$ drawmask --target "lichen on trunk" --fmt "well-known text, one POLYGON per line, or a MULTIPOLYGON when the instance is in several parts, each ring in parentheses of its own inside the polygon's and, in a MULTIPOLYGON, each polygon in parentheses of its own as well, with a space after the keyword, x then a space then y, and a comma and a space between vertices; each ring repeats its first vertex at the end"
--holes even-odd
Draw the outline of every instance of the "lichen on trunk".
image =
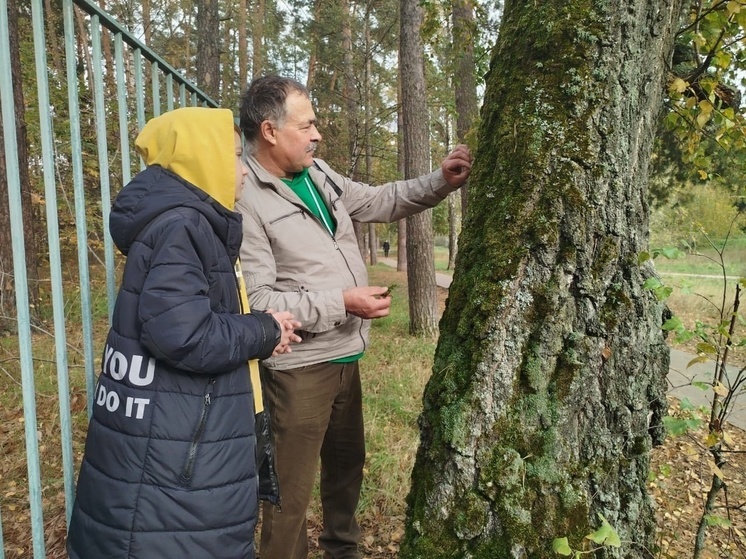
POLYGON ((433 374, 426 390, 420 423, 422 438, 413 477, 402 558, 550 557, 552 538, 567 536, 576 549, 604 515, 626 542, 620 550, 598 551, 597 556, 641 557, 651 543, 654 521, 646 491, 650 448, 660 441, 668 354, 660 328, 663 308, 641 285, 654 270, 638 266, 638 254, 648 247, 647 169, 657 117, 662 105, 665 71, 682 2, 647 0, 619 3, 597 0, 552 0, 542 3, 507 1, 487 83, 478 148, 470 184, 470 200, 449 297, 441 323, 433 374))

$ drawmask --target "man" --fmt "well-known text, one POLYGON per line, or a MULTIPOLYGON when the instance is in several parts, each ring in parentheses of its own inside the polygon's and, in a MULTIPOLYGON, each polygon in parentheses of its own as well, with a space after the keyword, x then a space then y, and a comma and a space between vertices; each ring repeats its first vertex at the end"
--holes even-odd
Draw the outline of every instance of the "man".
POLYGON ((326 559, 359 559, 360 530, 355 519, 365 460, 362 402, 358 362, 368 343, 369 319, 388 315, 391 300, 383 286, 368 286, 367 271, 359 251, 352 222, 393 222, 436 205, 465 182, 471 169, 471 156, 467 147, 458 145, 444 160, 440 170, 420 178, 373 187, 353 181, 334 172, 325 162, 313 158, 320 137, 308 91, 299 82, 276 76, 254 79, 242 99, 239 121, 249 147, 247 185, 236 209, 244 215, 244 242, 241 256, 252 309, 282 311, 291 310, 302 326, 296 331, 303 340, 291 353, 266 360, 265 395, 273 429, 282 507, 263 506, 260 559, 305 559, 307 555, 306 511, 311 497, 319 455, 321 459, 321 495, 324 528, 319 540, 326 559))

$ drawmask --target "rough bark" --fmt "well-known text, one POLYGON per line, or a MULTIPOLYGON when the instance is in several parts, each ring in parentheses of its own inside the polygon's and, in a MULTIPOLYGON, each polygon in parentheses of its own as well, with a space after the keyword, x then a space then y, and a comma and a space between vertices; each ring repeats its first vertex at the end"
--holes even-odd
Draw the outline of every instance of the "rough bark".
POLYGON ((539 3, 508 0, 487 83, 467 218, 460 238, 459 253, 420 422, 421 440, 413 475, 401 558, 550 558, 552 539, 566 536, 574 549, 583 549, 584 536, 599 526, 602 513, 624 541, 622 548, 596 551, 594 557, 648 557, 656 524, 646 490, 650 448, 662 439, 661 417, 665 412, 665 377, 670 357, 661 332, 663 306, 641 285, 655 270, 638 264, 638 255, 648 244, 647 169, 681 0, 635 0, 619 3, 584 0, 551 0, 539 3))
MULTIPOLYGON (((365 44, 365 66, 363 84, 364 110, 363 142, 365 157, 364 156, 365 168, 365 182, 369 184, 372 182, 372 170, 373 164, 372 147, 371 142, 372 140, 370 132, 373 126, 371 111, 371 93, 370 89, 371 75, 371 58, 370 7, 370 1, 366 6, 364 22, 365 44)), ((368 232, 370 259, 370 265, 376 265, 378 261, 377 259, 378 239, 376 232, 376 228, 374 223, 369 223, 368 232)))
MULTIPOLYGON (((417 0, 401 0, 400 30, 400 74, 402 95, 403 145, 405 178, 413 178, 429 172, 429 129, 425 90, 424 65, 424 51, 420 34, 423 18, 423 11, 417 0)), ((416 335, 435 335, 437 328, 437 298, 435 276, 431 211, 427 210, 407 219, 407 276, 409 301, 410 333, 416 335)))

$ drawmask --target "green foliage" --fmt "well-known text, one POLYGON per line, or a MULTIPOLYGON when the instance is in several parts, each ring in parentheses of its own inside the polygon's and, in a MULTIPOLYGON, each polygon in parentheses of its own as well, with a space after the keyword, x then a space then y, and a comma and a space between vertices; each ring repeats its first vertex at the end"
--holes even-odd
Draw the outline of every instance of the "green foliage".
POLYGON ((705 519, 708 526, 713 527, 722 527, 729 528, 733 526, 732 522, 728 519, 717 515, 709 514, 705 515, 705 519))
POLYGON ((689 251, 695 250, 697 246, 705 242, 707 238, 714 239, 723 239, 731 231, 737 233, 746 228, 746 214, 733 203, 737 200, 729 189, 712 181, 698 186, 685 185, 672 188, 668 194, 668 200, 653 210, 651 217, 651 229, 654 233, 654 243, 675 245, 689 251))
POLYGON ((676 418, 667 416, 664 419, 664 424, 669 434, 673 436, 681 436, 696 430, 702 426, 702 420, 697 417, 676 418))
POLYGON ((568 556, 573 554, 572 550, 569 545, 568 539, 567 537, 558 538, 552 541, 552 548, 554 552, 558 554, 564 556, 568 556))
POLYGON ((746 126, 739 87, 743 85, 743 71, 746 67, 746 52, 741 38, 746 30, 746 2, 742 0, 725 1, 717 0, 704 0, 691 3, 687 20, 677 36, 666 102, 666 110, 660 123, 656 152, 653 158, 651 189, 655 202, 659 204, 670 198, 675 187, 684 184, 698 185, 716 183, 738 198, 740 204, 744 204, 746 192, 740 179, 740 173, 746 160, 746 126))
MULTIPOLYGON (((601 526, 595 531, 585 536, 585 539, 589 540, 601 547, 610 547, 617 548, 621 547, 622 542, 619 536, 603 515, 599 513, 599 517, 601 521, 601 526)), ((555 553, 562 556, 568 556, 573 555, 576 559, 584 555, 591 555, 596 553, 601 548, 597 547, 591 549, 581 550, 575 550, 571 548, 567 537, 563 537, 552 540, 552 548, 555 553)))
POLYGON ((603 515, 599 513, 602 524, 600 528, 594 532, 585 537, 597 544, 612 547, 620 547, 621 543, 619 536, 611 526, 603 515))
MULTIPOLYGON (((746 338, 743 334, 744 316, 739 310, 743 288, 746 283, 744 276, 735 282, 727 276, 725 252, 740 215, 732 215, 711 216, 710 230, 716 230, 725 240, 721 243, 713 242, 701 224, 697 224, 704 242, 709 245, 710 254, 706 256, 709 261, 719 267, 722 279, 721 294, 719 298, 702 296, 707 302, 710 313, 695 318, 690 327, 682 317, 672 316, 663 323, 662 329, 674 335, 673 344, 687 344, 687 348, 693 348, 695 355, 687 365, 687 370, 695 364, 713 363, 713 373, 710 381, 706 382, 690 380, 691 385, 707 391, 711 406, 707 409, 701 410, 694 407, 686 399, 682 401, 679 414, 662 418, 669 436, 690 436, 704 426, 703 415, 708 416, 707 433, 703 445, 711 455, 712 483, 707 499, 703 501, 702 511, 694 546, 694 557, 699 557, 705 543, 707 529, 714 527, 733 528, 729 520, 714 514, 717 496, 724 486, 726 461, 723 454, 723 445, 732 443, 728 434, 726 420, 733 407, 736 395, 742 392, 741 386, 746 380, 746 368, 738 365, 730 372, 726 372, 725 365, 731 363, 734 354, 746 347, 746 338), (734 289, 733 296, 729 295, 729 287, 734 289)), ((640 255, 639 261, 643 263, 657 256, 668 258, 681 258, 682 254, 677 248, 655 249, 640 255)), ((655 276, 645 282, 644 287, 654 292, 656 296, 668 298, 674 292, 655 276)), ((695 251, 695 256, 703 256, 695 251)), ((730 506, 726 500, 726 508, 730 506)))

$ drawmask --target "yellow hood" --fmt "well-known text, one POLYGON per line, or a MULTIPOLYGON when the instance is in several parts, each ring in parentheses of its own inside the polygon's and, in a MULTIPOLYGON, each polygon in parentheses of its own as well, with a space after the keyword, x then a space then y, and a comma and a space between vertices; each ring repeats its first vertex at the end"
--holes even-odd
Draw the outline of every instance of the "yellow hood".
POLYGON ((202 190, 226 208, 233 210, 235 203, 235 163, 234 124, 232 112, 227 109, 192 107, 184 107, 165 113, 149 121, 144 127, 138 136, 135 143, 137 149, 147 166, 158 165, 169 170, 202 190))

